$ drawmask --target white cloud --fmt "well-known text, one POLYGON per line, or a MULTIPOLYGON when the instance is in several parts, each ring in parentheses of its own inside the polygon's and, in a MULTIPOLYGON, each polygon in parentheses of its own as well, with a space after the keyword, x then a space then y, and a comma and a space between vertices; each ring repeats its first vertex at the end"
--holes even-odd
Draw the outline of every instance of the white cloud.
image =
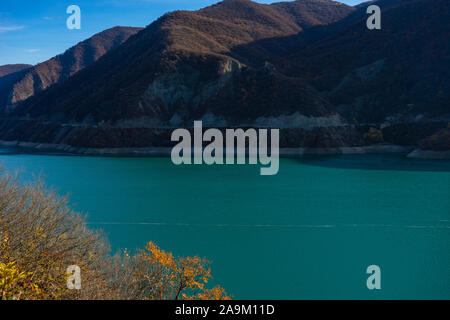
POLYGON ((13 31, 19 30, 24 28, 24 26, 0 26, 0 32, 4 32, 13 31))

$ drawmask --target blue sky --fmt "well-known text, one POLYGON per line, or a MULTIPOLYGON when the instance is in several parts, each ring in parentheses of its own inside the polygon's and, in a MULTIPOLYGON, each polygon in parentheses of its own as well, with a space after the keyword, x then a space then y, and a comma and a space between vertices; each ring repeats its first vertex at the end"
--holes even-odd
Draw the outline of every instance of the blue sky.
MULTIPOLYGON (((180 9, 189 10, 195 10, 215 3, 220 0, 75 0, 71 1, 51 0, 1 0, 0 9, 0 65, 18 63, 35 64, 46 60, 62 52, 79 42, 88 38, 98 32, 117 25, 144 27, 166 12, 180 9), (68 16, 65 9, 72 4, 77 4, 81 9, 81 30, 69 30, 66 26, 66 20, 68 16)), ((342 0, 345 4, 354 5, 359 3, 363 0, 342 0)), ((270 1, 259 0, 260 3, 270 3, 279 1, 270 1)))

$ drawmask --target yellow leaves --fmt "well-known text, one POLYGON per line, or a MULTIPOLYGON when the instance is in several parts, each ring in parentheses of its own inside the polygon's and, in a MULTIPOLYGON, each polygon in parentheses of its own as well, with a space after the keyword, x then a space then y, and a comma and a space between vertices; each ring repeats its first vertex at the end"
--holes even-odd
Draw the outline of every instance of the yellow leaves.
POLYGON ((227 295, 226 290, 218 285, 211 289, 206 289, 196 295, 193 295, 189 296, 185 294, 183 294, 183 299, 186 300, 231 300, 231 297, 227 295))
POLYGON ((0 230, 0 250, 5 249, 9 246, 9 237, 7 233, 5 232, 1 232, 0 230))
POLYGON ((0 242, 3 243, 8 243, 9 239, 9 238, 6 232, 1 232, 0 230, 0 242))
MULTIPOLYGON (((207 283, 212 277, 208 261, 197 256, 183 257, 176 256, 159 248, 155 243, 149 242, 138 254, 131 256, 126 249, 123 254, 122 267, 127 266, 122 272, 128 272, 131 276, 126 284, 131 288, 138 288, 140 294, 138 299, 170 299, 217 300, 230 299, 223 288, 217 286, 211 289, 206 288, 207 283)), ((21 260, 5 263, 0 258, 0 299, 57 299, 71 297, 73 293, 68 291, 65 284, 69 275, 64 273, 65 265, 59 258, 59 254, 50 252, 43 253, 44 260, 35 262, 32 267, 21 260), (28 271, 33 270, 33 274, 29 272, 22 272, 22 270, 28 271)), ((98 258, 97 254, 93 251, 86 251, 88 260, 94 260, 98 258)), ((8 245, 8 241, 4 241, 6 235, 2 235, 0 245, 8 245)), ((129 295, 124 298, 134 298, 129 295)))
POLYGON ((9 237, 7 233, 5 232, 1 232, 0 230, 0 261, 8 261, 10 243, 9 242, 9 237))
POLYGON ((20 281, 26 278, 27 274, 24 272, 19 271, 15 264, 15 262, 11 262, 6 264, 0 262, 0 299, 12 299, 18 293, 18 289, 16 286, 20 281))
POLYGON ((4 289, 0 294, 4 293, 8 286, 8 298, 19 299, 63 299, 86 298, 104 298, 112 296, 110 292, 117 289, 108 287, 110 259, 107 254, 108 246, 102 237, 101 232, 96 232, 86 227, 85 216, 71 210, 66 197, 59 197, 53 190, 48 190, 41 179, 34 182, 24 183, 17 177, 4 172, 0 169, 0 263, 3 263, 1 279, 4 289), (69 265, 77 264, 83 268, 83 277, 86 281, 86 288, 75 292, 67 289, 65 271, 69 265), (20 273, 13 273, 14 269, 26 273, 26 278, 20 273), (7 263, 14 262, 14 268, 7 263))
POLYGON ((200 257, 195 256, 193 257, 187 257, 179 258, 179 266, 177 271, 179 272, 179 277, 182 283, 184 283, 186 288, 195 289, 203 289, 205 284, 207 283, 212 276, 211 275, 210 269, 207 265, 208 261, 203 261, 200 257))
MULTIPOLYGON (((12 300, 21 299, 24 294, 28 291, 31 291, 35 297, 44 298, 44 294, 37 284, 32 281, 32 273, 20 271, 15 261, 14 262, 4 263, 0 263, 0 299, 12 300)), ((28 299, 32 297, 28 295, 28 299)))
POLYGON ((138 283, 139 278, 146 280, 152 287, 149 291, 147 298, 152 299, 198 299, 198 293, 203 294, 205 297, 214 295, 218 297, 224 296, 218 288, 211 292, 205 289, 207 283, 212 277, 208 261, 197 256, 187 257, 175 257, 171 252, 167 252, 161 249, 153 242, 149 242, 139 253, 134 259, 136 271, 135 272, 135 282, 138 283))
POLYGON ((44 233, 37 233, 36 236, 40 238, 45 238, 48 236, 44 233))
POLYGON ((161 249, 151 241, 136 254, 132 256, 126 249, 123 255, 109 257, 107 245, 103 240, 101 234, 86 227, 85 217, 71 210, 65 197, 59 197, 55 192, 46 189, 42 180, 23 185, 20 180, 2 172, 0 167, 0 246, 0 299, 116 299, 176 299, 184 297, 223 297, 216 289, 207 290, 206 286, 211 277, 211 272, 208 261, 199 257, 178 257, 161 249), (74 264, 81 266, 84 285, 82 290, 76 291, 67 289, 67 267, 74 264))
POLYGON ((163 266, 176 269, 176 266, 175 261, 174 261, 172 253, 168 253, 163 250, 160 249, 157 245, 152 242, 147 243, 147 244, 143 253, 143 257, 146 261, 162 265, 163 266))
POLYGON ((218 285, 213 288, 204 290, 204 292, 198 294, 198 296, 197 296, 199 300, 231 300, 231 297, 228 296, 224 288, 223 288, 218 285))
POLYGON ((38 285, 34 283, 31 283, 29 284, 32 291, 37 294, 42 298, 45 298, 45 295, 43 291, 41 290, 40 289, 38 285))

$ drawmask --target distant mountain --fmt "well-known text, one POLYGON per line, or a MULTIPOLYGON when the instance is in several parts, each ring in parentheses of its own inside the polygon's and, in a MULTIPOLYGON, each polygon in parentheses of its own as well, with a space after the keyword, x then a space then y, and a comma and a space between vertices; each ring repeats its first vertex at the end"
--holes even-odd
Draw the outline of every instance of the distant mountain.
POLYGON ((32 65, 24 64, 10 64, 6 65, 0 66, 0 77, 6 76, 6 75, 27 69, 31 67, 32 67, 32 65))
POLYGON ((366 29, 366 4, 353 7, 327 0, 301 0, 264 5, 247 0, 225 0, 215 5, 196 11, 176 11, 165 15, 85 69, 18 104, 7 119, 0 123, 0 139, 96 148, 169 146, 171 128, 191 126, 194 120, 203 120, 204 126, 218 127, 243 126, 282 128, 280 145, 287 147, 327 148, 381 144, 419 145, 424 148, 429 145, 427 137, 434 136, 440 139, 439 148, 447 144, 441 130, 447 127, 450 112, 449 9, 449 2, 442 0, 387 0, 371 1, 382 8, 382 30, 366 29))
POLYGON ((8 106, 9 110, 16 104, 45 89, 56 83, 60 82, 86 67, 90 65, 107 52, 121 44, 132 35, 138 32, 142 28, 122 27, 116 27, 101 32, 86 40, 79 43, 62 54, 35 66, 22 65, 6 66, 0 67, 0 76, 4 71, 11 70, 16 72, 8 72, 9 77, 0 79, 0 110, 8 106))
MULTIPOLYGON (((251 82, 244 85, 241 69, 248 75, 258 73, 257 69, 248 69, 249 62, 271 54, 270 49, 256 43, 261 40, 278 38, 297 34, 305 28, 338 20, 352 12, 354 8, 330 1, 304 0, 271 5, 264 5, 245 0, 227 0, 198 11, 177 11, 165 15, 89 68, 78 73, 63 83, 23 103, 14 111, 14 115, 47 118, 60 121, 94 123, 102 121, 115 121, 129 125, 133 119, 140 125, 152 127, 162 125, 188 123, 195 117, 199 116, 198 107, 210 118, 217 118, 217 123, 232 122, 232 118, 241 121, 238 108, 235 115, 222 113, 209 116, 213 109, 219 110, 214 102, 216 95, 233 94, 230 81, 239 80, 238 86, 251 86, 251 82)), ((292 100, 285 109, 293 112, 298 111, 304 114, 328 113, 325 102, 319 97, 311 98, 318 94, 305 83, 297 79, 287 78, 274 71, 272 76, 300 92, 306 92, 305 100, 319 107, 302 106, 292 100)), ((276 103, 264 108, 268 112, 257 116, 269 116, 278 114, 276 103)), ((228 96, 229 101, 239 101, 239 98, 228 96)), ((257 100, 245 102, 250 105, 257 104, 257 100)))

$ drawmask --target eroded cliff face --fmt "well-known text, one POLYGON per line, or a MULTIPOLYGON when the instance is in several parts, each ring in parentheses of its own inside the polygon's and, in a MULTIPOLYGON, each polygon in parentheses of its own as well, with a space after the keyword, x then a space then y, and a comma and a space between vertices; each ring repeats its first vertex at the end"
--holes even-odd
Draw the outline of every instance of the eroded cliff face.
MULTIPOLYGON (((181 126, 193 121, 193 117, 192 112, 198 109, 199 106, 215 95, 232 80, 236 73, 239 73, 242 66, 239 62, 233 59, 225 58, 214 61, 216 65, 216 71, 213 75, 203 74, 200 70, 184 65, 179 72, 165 73, 156 77, 148 86, 139 99, 138 104, 140 109, 147 114, 152 115, 125 120, 120 120, 115 123, 122 127, 135 126, 138 122, 140 126, 148 127, 163 126, 176 127, 181 126)), ((205 114, 204 117, 211 119, 209 125, 220 125, 212 119, 216 118, 221 118, 210 113, 209 115, 205 114)))
POLYGON ((142 113, 148 115, 126 120, 122 119, 114 123, 122 127, 139 125, 146 127, 153 127, 158 126, 169 127, 190 126, 196 120, 202 120, 205 126, 214 127, 237 126, 259 126, 279 128, 302 128, 307 129, 315 127, 336 126, 345 125, 347 122, 337 114, 330 104, 323 99, 319 93, 299 78, 288 78, 277 72, 274 66, 269 63, 257 69, 246 66, 233 59, 225 58, 215 61, 216 72, 205 74, 200 70, 192 67, 185 61, 179 72, 165 73, 157 77, 152 81, 139 99, 138 104, 142 113))

